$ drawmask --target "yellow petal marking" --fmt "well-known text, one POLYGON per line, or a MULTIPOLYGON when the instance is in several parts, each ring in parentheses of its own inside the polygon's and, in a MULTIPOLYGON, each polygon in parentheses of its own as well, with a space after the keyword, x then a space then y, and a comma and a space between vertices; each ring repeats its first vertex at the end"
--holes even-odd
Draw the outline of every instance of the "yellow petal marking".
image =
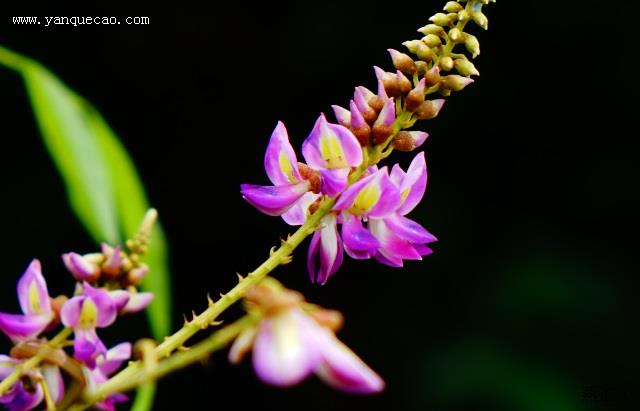
POLYGON ((293 166, 284 151, 280 151, 278 160, 280 169, 287 178, 293 185, 299 182, 297 178, 294 177, 294 171, 293 166))
POLYGON ((319 148, 322 157, 325 161, 329 169, 343 168, 348 166, 345 158, 341 144, 336 136, 329 134, 323 134, 320 140, 320 144, 319 148))
POLYGON ((372 181, 364 187, 358 194, 354 200, 353 204, 349 210, 352 214, 356 215, 360 215, 365 213, 369 211, 378 201, 381 195, 381 191, 379 186, 378 181, 372 181))
POLYGON ((32 281, 29 287, 28 297, 29 305, 30 309, 33 314, 41 314, 42 310, 40 298, 37 287, 35 281, 32 281))
POLYGON ((90 298, 86 298, 83 303, 80 315, 79 323, 79 327, 84 328, 95 328, 97 317, 97 308, 94 302, 90 298))

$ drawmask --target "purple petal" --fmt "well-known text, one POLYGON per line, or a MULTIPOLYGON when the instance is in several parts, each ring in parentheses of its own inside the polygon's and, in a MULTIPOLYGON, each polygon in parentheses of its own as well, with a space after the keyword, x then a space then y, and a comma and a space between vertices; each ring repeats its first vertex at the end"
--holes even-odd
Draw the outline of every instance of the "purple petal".
POLYGON ((350 127, 351 123, 351 115, 350 111, 340 106, 336 105, 332 105, 332 108, 334 112, 334 114, 338 123, 346 127, 350 127))
POLYGON ((42 387, 37 383, 34 388, 29 390, 25 389, 22 382, 17 382, 10 394, 6 394, 0 397, 0 403, 4 404, 5 408, 9 411, 27 411, 32 409, 42 402, 44 396, 42 391, 42 387))
POLYGON ((57 366, 48 365, 44 364, 41 369, 42 375, 49 392, 50 392, 54 403, 59 403, 64 396, 65 388, 63 379, 60 370, 57 366))
POLYGON ((344 244, 344 248, 348 255, 355 259, 366 259, 371 257, 380 245, 377 239, 366 229, 363 226, 360 218, 347 213, 345 213, 345 217, 343 221, 342 230, 342 237, 344 244))
POLYGON ((379 115, 375 122, 375 126, 376 125, 392 126, 395 120, 395 103, 393 99, 387 99, 379 115))
POLYGON ((295 152, 289 141, 287 130, 282 122, 279 121, 271 136, 266 153, 264 163, 267 174, 272 183, 277 186, 296 184, 302 180, 298 168, 298 164, 295 152))
POLYGON ((295 202, 291 208, 284 213, 282 215, 283 220, 288 224, 293 226, 305 224, 304 223, 307 219, 307 213, 310 205, 314 203, 320 196, 320 194, 316 194, 312 192, 307 192, 299 199, 295 202))
POLYGON ((4 380, 7 376, 13 372, 18 361, 11 357, 0 353, 0 380, 4 380))
POLYGON ((129 301, 130 297, 130 293, 128 291, 119 289, 120 290, 114 290, 109 292, 109 295, 113 301, 116 307, 116 310, 119 312, 126 306, 129 301))
POLYGON ((308 165, 315 169, 333 169, 353 167, 359 166, 362 162, 362 150, 358 141, 351 131, 345 127, 340 125, 328 123, 323 113, 315 123, 314 127, 302 146, 302 153, 308 165))
POLYGON ((403 267, 403 260, 399 258, 396 257, 388 258, 379 252, 374 255, 375 259, 379 262, 388 266, 398 268, 403 267))
POLYGON ((98 359, 98 368, 105 376, 109 376, 116 372, 122 365, 126 361, 130 359, 132 351, 131 343, 126 342, 117 345, 108 350, 105 356, 98 359))
POLYGON ((240 333, 240 335, 236 338, 229 351, 228 356, 229 362, 233 364, 238 364, 245 356, 251 349, 253 345, 258 331, 258 327, 248 327, 240 333))
POLYGON ((152 301, 154 297, 154 294, 150 292, 131 292, 130 297, 126 305, 120 312, 123 314, 130 314, 139 312, 145 309, 152 301))
POLYGON ((397 236, 412 243, 429 243, 437 241, 437 238, 427 231, 426 229, 416 222, 403 216, 396 214, 394 214, 385 218, 384 222, 389 229, 397 236))
POLYGON ((52 319, 52 315, 50 313, 37 315, 23 315, 0 313, 0 328, 7 336, 13 340, 26 340, 34 338, 46 329, 52 319))
POLYGON ((309 319, 302 313, 295 309, 290 309, 265 319, 261 322, 254 346, 253 355, 253 363, 256 373, 260 379, 269 384, 281 387, 291 386, 298 383, 311 374, 318 365, 320 358, 319 348, 317 342, 318 327, 311 324, 309 319))
POLYGON ((425 142, 429 135, 428 133, 420 131, 409 131, 409 133, 413 139, 414 140, 415 148, 419 147, 425 142))
POLYGON ((427 172, 424 152, 419 152, 411 163, 403 180, 400 185, 400 190, 403 201, 398 210, 399 214, 404 215, 410 212, 421 200, 425 192, 427 183, 427 172))
POLYGON ((247 184, 241 184, 241 192, 244 198, 251 204, 265 214, 273 216, 278 216, 284 213, 300 198, 308 191, 309 186, 306 181, 294 185, 274 186, 262 186, 247 184))
POLYGON ((64 303, 62 307, 60 315, 61 317, 61 321, 66 327, 75 328, 79 323, 80 315, 84 301, 86 298, 86 296, 82 295, 73 297, 64 303))
MULTIPOLYGON (((116 304, 107 291, 103 289, 93 287, 85 282, 84 286, 85 290, 85 294, 95 305, 97 312, 96 322, 95 323, 97 327, 102 328, 109 326, 115 321, 117 314, 116 304)), ((84 313, 81 311, 81 320, 84 313)))
POLYGON ((97 265, 90 262, 77 253, 71 252, 72 253, 63 254, 62 257, 64 264, 76 280, 83 281, 94 281, 100 273, 100 269, 97 265))
POLYGON ((343 257, 343 252, 342 241, 337 231, 336 218, 334 214, 329 214, 322 219, 322 227, 314 233, 308 252, 307 263, 310 276, 312 282, 322 284, 326 283, 327 279, 336 272, 342 263, 343 257))
POLYGON ((387 168, 383 167, 382 169, 352 185, 342 195, 334 207, 335 210, 343 210, 348 209, 352 214, 377 218, 386 216, 394 212, 397 208, 400 202, 400 194, 397 187, 391 181, 389 177, 387 168))
POLYGON ((415 249, 410 242, 404 240, 393 233, 387 226, 383 220, 371 219, 369 222, 369 228, 372 234, 380 241, 381 245, 379 252, 396 265, 398 261, 407 259, 412 260, 420 260, 421 256, 415 249))
POLYGON ((20 279, 17 286, 17 292, 20 305, 23 313, 27 315, 49 313, 51 312, 51 305, 46 282, 41 272, 41 266, 38 260, 34 259, 30 264, 20 279))
POLYGON ((321 348, 322 361, 315 372, 321 379, 334 388, 350 393, 367 394, 383 391, 385 385, 383 380, 354 353, 334 336, 329 331, 323 330, 325 334, 321 348))
MULTIPOLYGON (((356 87, 354 94, 354 102, 359 112, 363 115, 365 114, 375 116, 375 111, 369 106, 367 97, 365 96, 364 92, 360 87, 356 87)), ((352 115, 353 117, 353 112, 352 115)))
POLYGON ((424 257, 433 253, 433 250, 429 247, 423 244, 417 243, 412 244, 412 245, 420 255, 424 257))
POLYGON ((350 170, 347 168, 343 168, 341 169, 323 169, 320 171, 321 177, 321 184, 320 191, 325 194, 331 197, 335 196, 341 192, 345 189, 348 183, 348 175, 350 170))
POLYGON ((121 247, 117 246, 114 248, 108 246, 107 244, 103 243, 102 246, 103 255, 108 256, 108 257, 102 266, 102 270, 108 274, 115 275, 120 274, 122 259, 122 254, 121 247))
POLYGON ((356 129, 364 127, 368 125, 366 121, 362 115, 360 110, 357 108, 356 104, 352 99, 350 102, 351 124, 352 129, 356 129))
POLYGON ((93 369, 96 365, 96 360, 99 355, 105 355, 107 351, 104 345, 97 335, 96 330, 91 328, 87 329, 83 329, 75 328, 74 349, 74 357, 84 363, 88 367, 93 369))

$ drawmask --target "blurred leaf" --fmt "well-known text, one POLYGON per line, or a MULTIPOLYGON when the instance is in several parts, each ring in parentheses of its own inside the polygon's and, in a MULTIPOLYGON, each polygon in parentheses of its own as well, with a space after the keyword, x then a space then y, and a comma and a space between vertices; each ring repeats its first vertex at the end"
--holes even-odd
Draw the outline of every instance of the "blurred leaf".
MULTIPOLYGON (((53 74, 40 64, 0 46, 0 63, 19 72, 23 76, 29 97, 46 146, 50 153, 65 182, 71 206, 96 242, 106 241, 116 243, 130 237, 136 232, 149 205, 143 186, 133 163, 122 144, 103 118, 93 106, 66 86, 53 74)), ((155 294, 154 301, 147 310, 153 336, 159 340, 171 330, 171 303, 169 289, 169 276, 166 240, 159 224, 152 234, 152 244, 145 259, 150 268, 150 273, 141 286, 155 294)), ((133 408, 137 411, 151 410, 156 384, 149 384, 140 389, 133 408)))

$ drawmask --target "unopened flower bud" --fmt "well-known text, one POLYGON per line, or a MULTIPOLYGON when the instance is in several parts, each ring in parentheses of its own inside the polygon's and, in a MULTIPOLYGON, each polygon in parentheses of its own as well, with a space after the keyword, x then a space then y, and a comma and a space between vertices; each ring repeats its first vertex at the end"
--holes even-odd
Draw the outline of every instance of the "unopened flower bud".
POLYGON ((472 57, 473 58, 477 57, 480 53, 480 45, 478 40, 475 36, 471 35, 467 35, 465 39, 465 46, 468 52, 471 53, 472 57))
POLYGON ((95 263, 91 261, 91 258, 87 258, 76 253, 72 252, 71 253, 63 254, 62 257, 64 264, 76 280, 92 282, 96 281, 100 278, 101 272, 100 267, 95 263))
POLYGON ((435 100, 428 100, 421 104, 418 108, 414 113, 417 118, 421 120, 427 120, 435 118, 438 114, 444 104, 445 100, 441 99, 437 99, 435 100))
POLYGON ((457 27, 452 29, 449 32, 449 39, 454 42, 460 42, 463 38, 463 32, 459 29, 457 27))
POLYGON ((436 25, 443 27, 448 25, 449 23, 449 19, 446 14, 442 13, 438 13, 434 15, 429 19, 429 20, 433 22, 436 25))
POLYGON ((389 97, 386 92, 384 85, 384 83, 380 80, 378 80, 378 82, 377 97, 382 100, 382 104, 380 105, 379 110, 375 108, 378 113, 382 108, 384 104, 384 103, 389 97))
POLYGON ((310 191, 315 193, 319 193, 321 182, 321 176, 319 171, 313 169, 304 163, 298 162, 298 169, 300 174, 303 179, 309 182, 310 187, 310 191))
POLYGON ((471 16, 467 10, 464 9, 458 12, 458 20, 462 22, 466 22, 470 20, 471 18, 471 16))
POLYGON ((426 62, 419 60, 415 62, 416 67, 416 71, 418 75, 422 75, 423 74, 427 71, 427 67, 428 67, 426 62))
POLYGON ((448 56, 445 56, 440 59, 438 63, 441 69, 445 71, 450 71, 452 70, 454 66, 454 62, 452 58, 448 56))
POLYGON ((364 147, 368 146, 370 141, 371 135, 371 128, 365 119, 362 115, 355 102, 352 99, 350 103, 351 117, 351 124, 350 128, 355 137, 356 137, 362 146, 364 147))
POLYGON ((401 95, 400 91, 399 86, 396 75, 384 71, 378 67, 374 67, 378 80, 382 82, 385 91, 387 95, 393 97, 397 97, 401 95))
POLYGON ((395 120, 395 103, 393 99, 388 99, 381 111, 372 129, 373 139, 374 146, 380 144, 386 141, 393 131, 393 124, 395 120))
POLYGON ((136 286, 140 284, 148 272, 150 268, 145 264, 140 264, 139 266, 132 269, 127 273, 127 284, 136 286))
POLYGON ((433 51, 427 45, 420 41, 420 43, 417 47, 417 51, 416 53, 419 59, 425 62, 430 62, 434 59, 435 55, 433 51))
POLYGON ((425 74, 426 86, 430 87, 434 85, 439 83, 441 78, 440 73, 440 69, 437 65, 428 70, 425 74))
POLYGON ((406 54, 393 49, 387 49, 390 54, 395 68, 408 75, 412 75, 416 70, 415 63, 411 57, 406 54))
POLYGON ((410 80, 399 70, 398 70, 396 74, 396 76, 399 88, 401 94, 404 95, 409 92, 412 88, 412 84, 410 80))
POLYGON ((332 105, 332 106, 337 122, 343 126, 348 127, 350 126, 350 122, 351 116, 350 111, 340 106, 336 105, 332 105))
POLYGON ((418 44, 422 42, 419 40, 413 40, 409 41, 406 41, 401 44, 406 47, 410 52, 416 54, 418 49, 418 44))
POLYGON ((426 80, 423 78, 419 83, 417 87, 410 91, 407 96, 405 102, 405 106, 408 111, 412 112, 420 106, 424 102, 425 98, 425 92, 426 80))
POLYGON ((472 13, 472 17, 475 23, 479 26, 486 30, 488 29, 488 20, 486 16, 480 11, 479 11, 472 13))
POLYGON ((453 91, 459 91, 463 89, 468 85, 474 82, 474 80, 470 78, 457 75, 449 75, 442 78, 441 82, 442 88, 453 91))
POLYGON ((110 278, 114 278, 118 276, 121 271, 122 255, 121 247, 117 246, 113 248, 102 242, 102 254, 104 255, 105 259, 101 266, 104 276, 110 278))
POLYGON ((433 48, 440 46, 442 43, 440 37, 434 34, 429 34, 427 35, 421 39, 428 47, 433 48))
POLYGON ((428 137, 428 133, 419 131, 401 131, 394 137, 392 141, 392 145, 396 150, 404 152, 409 152, 414 150, 423 144, 428 137))
POLYGON ((463 6, 458 3, 459 2, 453 1, 448 1, 444 7, 444 10, 450 13, 456 12, 454 13, 456 13, 463 9, 463 6))
MULTIPOLYGON (((369 106, 368 100, 365 96, 363 92, 360 88, 356 88, 354 94, 354 101, 356 106, 366 121, 371 124, 376 120, 377 116, 376 111, 369 106)), ((352 114, 351 112, 353 122, 353 111, 352 114)))
POLYGON ((465 76, 478 75, 480 74, 474 65, 470 61, 465 58, 455 59, 455 68, 461 75, 465 76))
POLYGON ((417 31, 425 35, 432 34, 438 35, 439 36, 445 33, 444 29, 438 25, 434 24, 429 24, 427 25, 422 27, 417 31))

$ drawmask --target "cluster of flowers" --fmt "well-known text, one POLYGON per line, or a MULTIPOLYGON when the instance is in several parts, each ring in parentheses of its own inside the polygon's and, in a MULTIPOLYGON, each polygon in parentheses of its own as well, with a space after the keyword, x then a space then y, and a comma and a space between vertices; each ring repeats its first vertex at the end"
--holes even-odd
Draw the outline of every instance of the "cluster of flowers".
MULTIPOLYGON (((63 255, 64 264, 77 281, 74 294, 70 299, 63 295, 51 298, 38 260, 33 260, 18 282, 17 294, 22 314, 0 313, 0 328, 13 342, 14 346, 9 355, 0 355, 0 379, 4 380, 26 361, 39 353, 45 353, 42 363, 38 366, 23 372, 18 381, 0 396, 0 404, 13 411, 33 409, 44 400, 59 403, 65 395, 65 385, 61 370, 66 371, 70 378, 91 390, 108 379, 131 355, 131 343, 124 342, 108 350, 97 334, 96 328, 105 328, 114 323, 118 315, 134 313, 144 309, 153 299, 152 293, 138 292, 136 287, 148 270, 147 266, 139 262, 137 253, 126 254, 120 247, 113 248, 103 243, 101 253, 82 255, 73 252, 63 255), (56 328, 60 323, 74 332, 72 357, 59 347, 47 347, 49 342, 42 334, 56 328)), ((123 394, 116 394, 97 404, 98 409, 113 410, 115 403, 127 400, 123 394)))
POLYGON ((346 346, 336 338, 335 333, 342 325, 343 319, 339 312, 325 309, 306 303, 300 293, 286 289, 275 280, 269 279, 252 289, 245 298, 249 313, 259 317, 260 321, 255 325, 247 328, 237 337, 229 352, 229 361, 236 364, 252 349, 253 366, 259 378, 268 384, 284 387, 296 384, 312 374, 316 375, 333 388, 352 393, 363 394, 378 392, 384 388, 384 381, 346 346))
MULTIPOLYGON (((397 133, 394 128, 397 113, 395 100, 387 95, 384 77, 387 73, 378 71, 380 88, 377 95, 363 87, 357 87, 349 111, 334 105, 334 110, 340 124, 331 124, 323 114, 318 118, 312 131, 302 145, 302 153, 307 163, 299 163, 284 125, 280 122, 275 129, 268 144, 264 163, 267 175, 274 186, 241 185, 241 192, 245 199, 261 211, 269 215, 281 215, 289 225, 302 225, 324 197, 339 197, 331 212, 323 218, 320 229, 314 233, 308 253, 308 268, 312 282, 324 283, 339 269, 345 252, 354 259, 374 258, 385 264, 398 267, 403 266, 403 260, 416 260, 432 252, 426 244, 436 241, 435 237, 417 223, 405 217, 420 201, 426 190, 427 174, 424 152, 417 155, 406 172, 396 165, 391 169, 364 165, 366 148, 396 142, 407 151, 421 145, 428 137, 427 133, 417 131, 397 133), (350 174, 359 167, 367 167, 354 184, 348 185, 350 174), (342 224, 342 231, 338 232, 337 224, 342 224)), ((437 111, 442 106, 441 102, 424 101, 423 78, 418 86, 422 95, 422 103, 414 108, 427 104, 437 111)))

